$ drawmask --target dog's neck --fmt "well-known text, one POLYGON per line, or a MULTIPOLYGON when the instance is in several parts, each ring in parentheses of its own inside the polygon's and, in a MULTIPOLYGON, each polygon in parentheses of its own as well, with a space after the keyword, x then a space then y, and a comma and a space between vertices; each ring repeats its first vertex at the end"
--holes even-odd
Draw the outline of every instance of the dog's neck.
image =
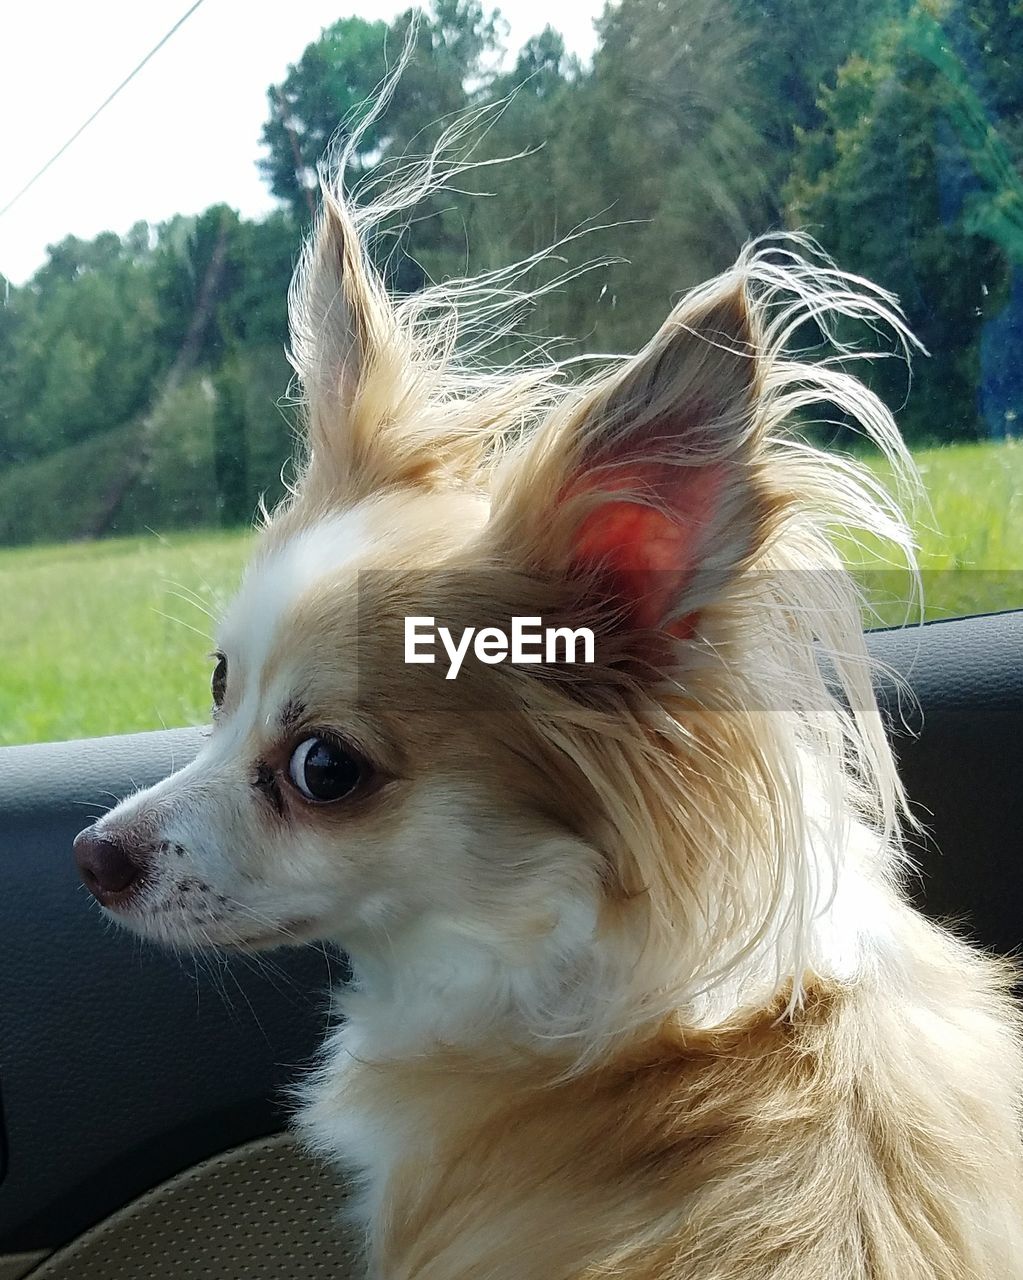
MULTIPOLYGON (((671 1015, 683 1026, 704 1029, 727 1023, 739 1012, 774 1003, 781 991, 796 991, 809 974, 845 982, 853 979, 884 939, 888 897, 883 869, 883 852, 875 835, 852 820, 845 828, 844 847, 808 849, 806 857, 817 865, 815 901, 795 901, 806 885, 793 885, 772 926, 737 960, 706 953, 706 971, 714 980, 681 982, 672 956, 645 956, 635 933, 616 936, 601 918, 599 885, 585 893, 577 887, 549 903, 553 924, 545 934, 527 942, 484 936, 461 921, 436 915, 349 949, 355 979, 340 1000, 348 1049, 362 1060, 398 1060, 454 1050, 488 1057, 523 1053, 567 1059, 591 1057, 601 1044, 619 1044, 671 1015)), ((690 938, 686 949, 700 953, 700 941, 690 938)))
POLYGON ((563 1051, 566 1038, 586 1020, 586 1010, 599 995, 600 970, 608 964, 598 940, 597 890, 591 896, 567 895, 549 905, 553 924, 544 934, 528 941, 482 935, 457 919, 434 914, 381 938, 366 939, 348 948, 354 980, 340 998, 349 1043, 370 1058, 392 1059, 427 1054, 431 1048, 465 1050, 530 1048, 541 1053, 563 1051))
POLYGON ((884 851, 869 830, 853 822, 844 849, 814 852, 840 871, 827 898, 798 939, 790 935, 801 913, 781 911, 779 930, 768 932, 723 978, 702 990, 678 991, 673 973, 646 970, 646 988, 635 980, 645 970, 627 950, 618 950, 601 928, 598 885, 588 899, 577 891, 555 904, 556 924, 526 951, 474 934, 460 921, 435 917, 351 950, 355 981, 340 997, 343 1020, 328 1039, 320 1070, 308 1080, 297 1122, 311 1146, 348 1167, 361 1191, 352 1203, 353 1214, 368 1228, 379 1219, 393 1173, 403 1161, 427 1167, 438 1138, 461 1123, 486 1123, 486 1106, 528 1080, 550 1082, 603 1066, 673 1018, 682 1034, 739 1023, 791 995, 810 974, 850 981, 886 947, 894 901, 880 871, 884 851), (803 972, 784 969, 789 956, 804 956, 803 972), (645 1000, 651 1012, 646 1022, 634 1015, 645 1000), (666 990, 676 1002, 667 1012, 661 998, 666 990))

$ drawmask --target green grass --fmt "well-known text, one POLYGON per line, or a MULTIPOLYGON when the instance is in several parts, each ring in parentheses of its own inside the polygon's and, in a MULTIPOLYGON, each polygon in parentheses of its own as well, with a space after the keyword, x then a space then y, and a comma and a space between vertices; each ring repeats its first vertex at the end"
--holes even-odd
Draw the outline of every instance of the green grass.
MULTIPOLYGON (((1023 607, 1023 440, 951 446, 920 451, 915 456, 927 496, 913 514, 926 617, 931 619, 1023 607)), ((875 559, 863 575, 869 596, 875 601, 878 623, 897 623, 907 620, 906 601, 910 588, 905 572, 878 572, 875 559)), ((892 477, 884 465, 874 466, 886 486, 892 477)), ((885 554, 880 542, 872 547, 867 543, 867 557, 885 554)))
MULTIPOLYGON (((55 740, 196 723, 207 719, 212 621, 209 617, 235 585, 246 554, 248 536, 241 533, 206 533, 0 550, 0 744, 55 740)), ((917 522, 929 617, 1023 606, 1023 443, 1008 443, 928 450, 917 456, 929 493, 931 513, 920 511, 917 522)), ((882 595, 903 596, 907 581, 897 574, 883 584, 882 595)), ((890 603, 878 609, 884 621, 903 618, 905 605, 890 603)))
POLYGON ((141 537, 0 551, 0 744, 58 740, 195 723, 207 718, 212 623, 209 616, 237 582, 249 539, 241 533, 212 533, 201 536, 141 537))
POLYGON ((921 566, 926 570, 960 569, 1004 571, 1023 570, 1023 440, 998 443, 960 445, 926 450, 915 456, 930 501, 931 513, 919 512, 917 521, 921 566))

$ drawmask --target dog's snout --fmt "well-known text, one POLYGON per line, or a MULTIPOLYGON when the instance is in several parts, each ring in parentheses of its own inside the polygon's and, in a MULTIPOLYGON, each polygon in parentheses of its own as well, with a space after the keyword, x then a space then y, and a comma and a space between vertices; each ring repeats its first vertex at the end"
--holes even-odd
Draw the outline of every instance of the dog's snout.
POLYGON ((114 838, 97 834, 94 826, 81 831, 74 841, 73 849, 76 863, 83 881, 92 894, 104 905, 109 905, 127 892, 134 884, 140 875, 142 868, 125 847, 114 838))

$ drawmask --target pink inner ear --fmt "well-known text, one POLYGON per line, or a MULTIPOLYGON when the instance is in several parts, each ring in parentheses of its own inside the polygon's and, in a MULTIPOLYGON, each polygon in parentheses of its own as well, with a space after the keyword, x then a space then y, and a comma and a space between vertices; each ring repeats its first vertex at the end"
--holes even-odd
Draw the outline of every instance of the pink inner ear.
MULTIPOLYGON (((573 494, 585 491, 653 493, 660 502, 657 508, 630 501, 607 499, 588 514, 576 531, 574 542, 575 562, 610 573, 616 591, 632 605, 632 622, 637 628, 662 629, 675 610, 686 586, 698 568, 719 505, 725 468, 716 465, 697 467, 633 467, 610 476, 586 477, 586 482, 572 486, 573 494)), ((667 629, 682 637, 690 632, 692 617, 674 620, 667 629)))

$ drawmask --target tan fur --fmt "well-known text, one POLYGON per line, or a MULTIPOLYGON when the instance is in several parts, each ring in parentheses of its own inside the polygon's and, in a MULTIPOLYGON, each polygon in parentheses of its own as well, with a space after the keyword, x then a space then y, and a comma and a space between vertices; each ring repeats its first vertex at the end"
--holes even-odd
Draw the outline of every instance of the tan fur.
MULTIPOLYGON (((954 1280, 1023 1276, 1023 1168, 1018 1127, 1021 1062, 1008 972, 917 918, 890 888, 898 863, 877 867, 879 895, 893 914, 895 940, 846 985, 808 974, 795 985, 780 980, 719 1026, 690 1027, 680 992, 736 964, 768 925, 793 852, 791 768, 799 739, 828 754, 850 739, 861 749, 860 784, 845 775, 843 802, 889 831, 898 794, 855 634, 855 597, 808 511, 820 461, 771 447, 761 311, 750 321, 742 271, 687 303, 634 368, 658 367, 658 384, 638 385, 630 370, 565 403, 494 475, 493 514, 478 539, 467 525, 468 549, 438 548, 439 572, 423 576, 422 540, 389 553, 390 572, 360 586, 361 622, 375 642, 359 667, 375 721, 414 707, 403 736, 412 754, 431 752, 500 783, 524 812, 553 811, 604 856, 606 948, 628 955, 628 1013, 603 1045, 571 1037, 564 1053, 496 1040, 350 1064, 332 1086, 328 1070, 301 1121, 312 1142, 324 1145, 317 1122, 334 1108, 388 1118, 406 1145, 371 1225, 372 1274, 392 1280, 598 1280, 954 1280), (396 624, 406 612, 433 612, 455 627, 536 612, 552 618, 585 616, 585 587, 521 570, 565 570, 565 543, 580 517, 556 497, 565 477, 587 463, 582 425, 603 443, 617 418, 634 431, 638 412, 685 414, 686 395, 712 398, 719 378, 747 394, 761 412, 715 418, 737 481, 736 513, 722 523, 735 540, 728 594, 701 603, 701 634, 674 665, 686 674, 676 686, 629 662, 636 641, 597 616, 601 668, 580 687, 562 673, 468 672, 453 703, 438 674, 400 668, 396 624), (851 730, 822 686, 809 648, 819 635, 787 593, 802 591, 809 610, 818 587, 829 596, 856 722, 851 730), (716 954, 695 921, 711 900, 734 949, 716 954), (664 352, 682 331, 725 344, 691 348, 666 383, 664 352), (763 648, 765 618, 797 678, 789 684, 763 648), (753 858, 761 861, 761 887, 740 880, 753 858), (702 949, 686 959, 690 928, 702 949)), ((684 460, 700 466, 723 451, 709 435, 684 460)))
MULTIPOLYGON (((391 303, 368 265, 362 237, 373 218, 331 187, 292 295, 296 364, 305 388, 309 450, 293 495, 274 516, 223 633, 227 691, 209 744, 194 765, 116 808, 100 828, 140 843, 146 885, 117 918, 163 940, 243 945, 327 937, 350 951, 356 977, 317 1070, 301 1084, 298 1124, 311 1145, 361 1177, 369 1276, 385 1280, 1023 1280, 1022 1056, 1009 969, 921 918, 903 900, 903 795, 873 693, 855 588, 832 541, 836 526, 886 535, 912 571, 911 537, 897 506, 857 463, 810 448, 792 425, 823 400, 838 406, 904 473, 909 461, 887 409, 847 370, 848 348, 813 364, 790 351, 807 322, 884 324, 910 342, 894 298, 838 271, 803 241, 779 239, 748 248, 732 270, 684 299, 644 350, 574 382, 555 367, 487 369, 465 327, 515 308, 517 268, 391 303), (540 614, 548 624, 594 627, 593 666, 467 666, 457 680, 402 660, 403 620, 415 614, 459 630, 540 614), (287 775, 297 743, 328 730, 373 764, 366 786, 333 804, 307 804, 287 775)), ((457 171, 434 157, 380 207, 386 215, 457 171)))
MULTIPOLYGON (((532 438, 493 471, 491 516, 478 545, 437 557, 451 573, 425 579, 436 598, 380 601, 364 582, 359 600, 379 665, 361 666, 364 686, 415 708, 417 722, 446 730, 420 749, 472 755, 475 769, 503 780, 525 810, 552 809, 604 857, 606 946, 629 956, 629 1013, 602 1046, 571 1038, 563 1054, 489 1038, 480 1045, 351 1063, 332 1085, 327 1071, 301 1121, 312 1142, 323 1144, 317 1120, 333 1107, 389 1118, 405 1145, 370 1225, 371 1272, 388 1280, 598 1280, 955 1280, 1023 1276, 1023 1166, 1019 1129, 1021 1058, 1008 971, 925 923, 894 896, 894 812, 900 796, 874 706, 855 626, 855 599, 810 505, 830 506, 826 465, 772 440, 781 417, 799 406, 798 375, 784 380, 762 306, 751 315, 749 265, 688 300, 632 365, 563 400, 532 438), (599 465, 616 432, 695 415, 682 464, 701 467, 724 457, 732 474, 735 511, 721 513, 729 594, 699 601, 702 629, 691 653, 674 659, 685 686, 643 679, 613 625, 600 627, 602 669, 582 687, 503 671, 461 684, 454 718, 440 683, 398 666, 386 619, 417 611, 441 614, 453 627, 525 614, 586 616, 585 587, 553 581, 581 516, 559 495, 566 476, 599 465), (894 941, 846 984, 785 971, 720 1025, 692 1028, 679 992, 739 962, 770 921, 788 864, 795 747, 819 734, 825 762, 851 741, 859 754, 859 782, 845 775, 843 804, 878 821, 890 860, 875 871, 894 922, 894 941), (854 715, 851 727, 822 688, 811 646, 831 641, 854 715), (686 932, 711 900, 733 949, 686 956, 686 932), (762 860, 761 901, 727 903, 753 858, 762 860), (796 678, 789 684, 761 648, 766 617, 796 678)), ((883 413, 837 370, 826 389, 883 424, 883 413)), ((834 468, 830 477, 856 511, 858 478, 834 468)))
POLYGON ((919 1007, 894 1009, 880 985, 812 990, 797 1018, 777 1008, 747 1011, 731 1025, 700 1034, 669 1026, 577 1079, 557 1080, 536 1067, 443 1054, 413 1063, 366 1064, 349 1075, 337 1104, 409 1115, 417 1133, 388 1190, 375 1252, 376 1274, 395 1280, 486 1276, 490 1280, 588 1280, 619 1275, 635 1280, 923 1280, 1020 1275, 1020 1154, 1016 1131, 1004 1121, 1014 1113, 1019 1061, 1004 1021, 1006 976, 995 964, 965 957, 920 922, 911 922, 912 964, 930 999, 919 1007), (999 1064, 981 1084, 975 1072, 999 1064))

